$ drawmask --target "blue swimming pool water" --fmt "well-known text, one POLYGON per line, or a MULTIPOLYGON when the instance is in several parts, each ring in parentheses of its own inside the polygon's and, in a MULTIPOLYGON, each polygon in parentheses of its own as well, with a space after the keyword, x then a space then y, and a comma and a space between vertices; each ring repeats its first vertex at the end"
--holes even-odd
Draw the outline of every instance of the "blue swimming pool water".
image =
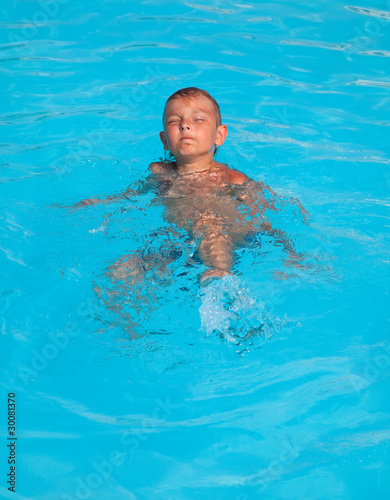
POLYGON ((93 499, 233 499, 386 499, 390 492, 389 398, 390 352, 388 320, 390 156, 389 151, 389 62, 390 4, 376 0, 351 5, 336 1, 209 2, 109 1, 79 2, 60 0, 37 2, 22 0, 1 6, 1 113, 1 327, 2 409, 1 498, 48 500, 93 499), (185 266, 192 249, 184 233, 163 221, 163 212, 149 194, 116 203, 73 210, 67 207, 82 199, 116 193, 144 178, 149 163, 163 154, 158 135, 164 101, 172 92, 187 85, 206 88, 219 102, 230 135, 219 153, 219 159, 270 185, 280 196, 280 213, 272 215, 305 257, 301 267, 289 267, 284 250, 260 235, 239 251, 235 275, 200 289, 197 281, 203 265, 185 266), (107 268, 140 250, 153 255, 173 246, 177 255, 163 270, 158 266, 137 289, 110 277, 107 268), (6 399, 9 392, 17 393, 16 495, 8 491, 6 399), (288 202, 290 197, 298 198, 311 216, 307 226, 288 202))

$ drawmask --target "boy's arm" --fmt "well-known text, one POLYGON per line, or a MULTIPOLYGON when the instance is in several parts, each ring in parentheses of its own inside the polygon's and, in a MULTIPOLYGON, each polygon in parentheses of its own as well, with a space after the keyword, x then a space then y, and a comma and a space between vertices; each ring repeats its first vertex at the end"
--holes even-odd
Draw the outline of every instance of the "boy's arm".
MULTIPOLYGON (((245 176, 245 180, 233 186, 233 191, 235 198, 250 208, 250 215, 255 219, 264 219, 264 213, 266 209, 276 212, 278 210, 275 206, 276 193, 268 186, 259 181, 255 181, 245 176)), ((243 176, 246 175, 239 173, 243 176)))
POLYGON ((114 195, 106 196, 102 196, 95 198, 90 198, 82 200, 72 205, 72 208, 78 208, 86 206, 90 206, 100 204, 106 204, 118 201, 129 198, 138 192, 137 191, 128 187, 127 189, 114 195))
POLYGON ((138 194, 141 194, 148 191, 144 191, 144 186, 141 184, 140 188, 134 189, 129 187, 125 190, 113 195, 105 196, 101 196, 94 198, 90 198, 82 200, 72 205, 72 208, 78 208, 82 207, 95 205, 100 204, 107 204, 125 200, 130 198, 138 194))
MULTIPOLYGON (((251 220, 253 221, 253 230, 260 230, 265 234, 273 237, 276 242, 281 244, 285 250, 293 260, 299 260, 301 256, 296 252, 292 242, 289 238, 288 234, 281 230, 273 227, 272 223, 267 219, 267 211, 278 212, 278 208, 274 205, 277 199, 276 193, 270 188, 262 183, 248 179, 248 181, 239 186, 235 191, 237 199, 249 207, 251 220)), ((291 199, 299 208, 306 223, 308 213, 297 199, 291 199)))
POLYGON ((131 198, 137 195, 144 194, 156 188, 158 184, 158 180, 155 174, 157 169, 156 167, 157 163, 152 163, 149 168, 151 172, 145 180, 139 182, 139 186, 135 189, 130 187, 114 195, 95 197, 97 198, 90 198, 82 200, 72 205, 72 208, 78 208, 82 207, 95 205, 100 204, 107 204, 120 201, 126 200, 131 198))
POLYGON ((255 181, 245 176, 246 180, 235 188, 235 195, 238 200, 250 207, 252 216, 262 216, 265 208, 276 213, 278 210, 274 203, 278 200, 281 206, 287 203, 297 206, 304 223, 307 224, 310 217, 310 215, 298 199, 292 197, 287 200, 281 198, 268 186, 259 181, 255 181))

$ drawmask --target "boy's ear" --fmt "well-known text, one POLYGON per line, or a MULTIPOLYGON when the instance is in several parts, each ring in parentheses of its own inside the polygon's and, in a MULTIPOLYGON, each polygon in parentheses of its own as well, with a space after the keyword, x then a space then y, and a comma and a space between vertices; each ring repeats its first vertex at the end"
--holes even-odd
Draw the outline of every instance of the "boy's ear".
POLYGON ((228 132, 227 126, 226 125, 222 125, 218 127, 217 134, 215 142, 216 147, 217 146, 221 146, 224 142, 227 136, 228 132))
POLYGON ((159 135, 160 135, 160 138, 164 146, 165 151, 166 150, 169 150, 164 132, 162 130, 159 135))

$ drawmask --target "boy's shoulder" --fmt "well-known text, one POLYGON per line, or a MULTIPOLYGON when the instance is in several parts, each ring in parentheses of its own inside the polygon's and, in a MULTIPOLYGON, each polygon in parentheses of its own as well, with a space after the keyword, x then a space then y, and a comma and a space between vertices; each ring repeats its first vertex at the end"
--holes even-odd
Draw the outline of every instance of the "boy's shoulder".
MULTIPOLYGON (((224 172, 224 176, 226 176, 230 184, 237 185, 241 185, 251 179, 248 176, 238 170, 229 167, 227 164, 217 163, 217 167, 224 172)), ((167 162, 162 161, 158 162, 153 162, 148 166, 152 174, 160 175, 163 174, 171 174, 175 171, 176 163, 174 162, 167 162)))
POLYGON ((154 174, 167 174, 172 172, 174 168, 175 163, 173 162, 167 162, 161 161, 159 162, 152 162, 149 166, 150 171, 154 174))
POLYGON ((218 164, 220 168, 224 170, 228 177, 230 183, 235 185, 239 185, 243 184, 249 180, 251 179, 246 175, 238 170, 229 167, 228 165, 224 164, 218 164))

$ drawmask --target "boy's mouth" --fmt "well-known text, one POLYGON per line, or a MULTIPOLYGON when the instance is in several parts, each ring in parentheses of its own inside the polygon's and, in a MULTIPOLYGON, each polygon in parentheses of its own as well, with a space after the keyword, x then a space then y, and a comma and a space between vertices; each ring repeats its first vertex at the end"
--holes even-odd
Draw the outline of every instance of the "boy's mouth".
POLYGON ((193 140, 193 138, 191 137, 185 136, 180 139, 181 141, 186 140, 193 140))

